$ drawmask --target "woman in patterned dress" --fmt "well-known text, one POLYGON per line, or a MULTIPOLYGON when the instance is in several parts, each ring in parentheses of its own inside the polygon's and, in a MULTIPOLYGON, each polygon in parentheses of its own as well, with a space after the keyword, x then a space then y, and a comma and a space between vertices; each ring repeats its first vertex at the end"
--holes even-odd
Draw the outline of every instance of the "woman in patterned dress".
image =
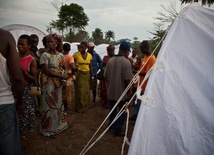
POLYGON ((64 117, 64 107, 62 101, 62 85, 64 82, 65 84, 68 77, 64 69, 64 55, 56 51, 56 46, 57 40, 56 35, 48 35, 47 38, 47 42, 48 50, 41 55, 40 60, 40 65, 41 65, 44 76, 42 80, 43 90, 43 94, 45 99, 43 104, 42 111, 42 118, 40 128, 40 134, 47 137, 54 138, 56 134, 57 134, 63 131, 68 128, 67 122, 65 118, 64 117))

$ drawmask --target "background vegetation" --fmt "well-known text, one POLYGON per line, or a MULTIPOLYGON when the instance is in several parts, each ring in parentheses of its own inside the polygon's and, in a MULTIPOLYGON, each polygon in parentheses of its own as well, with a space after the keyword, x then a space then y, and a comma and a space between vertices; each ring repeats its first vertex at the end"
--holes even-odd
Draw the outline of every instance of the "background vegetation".
MULTIPOLYGON (((123 40, 131 42, 133 48, 139 49, 139 45, 141 41, 140 42, 136 36, 132 40, 128 38, 124 38, 116 41, 115 38, 115 32, 112 30, 105 30, 105 32, 100 28, 98 27, 92 32, 90 37, 89 32, 85 31, 85 28, 88 24, 89 18, 85 12, 83 7, 77 4, 73 3, 68 5, 64 4, 63 0, 52 0, 51 2, 58 12, 58 20, 52 20, 47 27, 46 31, 49 33, 56 33, 56 32, 60 33, 64 41, 72 42, 91 41, 98 45, 104 43, 116 45, 120 44, 123 40)), ((176 10, 176 5, 172 2, 167 6, 161 5, 162 11, 158 12, 156 17, 153 18, 158 22, 152 23, 154 24, 154 28, 152 32, 149 32, 154 36, 148 40, 150 40, 152 52, 158 44, 165 35, 167 29, 171 24, 177 15, 179 14, 180 10, 176 10)), ((206 5, 211 6, 214 2, 214 0, 202 0, 202 5, 206 5)), ((198 2, 198 0, 180 0, 182 5, 184 3, 198 2)), ((157 55, 161 47, 161 43, 156 50, 154 55, 157 55)))

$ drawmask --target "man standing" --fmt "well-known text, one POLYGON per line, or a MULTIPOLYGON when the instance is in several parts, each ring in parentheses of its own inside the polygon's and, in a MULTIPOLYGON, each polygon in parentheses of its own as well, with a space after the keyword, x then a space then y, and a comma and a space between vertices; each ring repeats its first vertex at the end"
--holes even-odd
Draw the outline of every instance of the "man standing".
POLYGON ((30 52, 31 50, 31 55, 35 57, 33 58, 35 58, 37 63, 37 67, 39 67, 39 58, 37 54, 38 50, 38 49, 37 45, 38 47, 39 38, 36 34, 32 34, 30 35, 31 39, 31 45, 30 52))
POLYGON ((18 125, 17 117, 14 98, 12 93, 11 88, 13 85, 13 90, 15 91, 18 114, 22 114, 23 112, 23 103, 22 98, 23 100, 24 85, 23 76, 21 70, 18 53, 17 54, 15 41, 12 35, 7 31, 0 29, 0 67, 1 65, 0 74, 0 130, 0 154, 9 154, 20 155, 22 154, 21 149, 19 132, 18 125), (12 82, 12 86, 11 85, 12 82))
POLYGON ((87 53, 88 51, 92 56, 92 76, 91 74, 92 80, 92 84, 93 100, 93 104, 95 104, 96 100, 96 96, 97 80, 97 76, 96 76, 99 69, 101 70, 102 68, 102 60, 100 56, 94 51, 95 44, 93 42, 89 42, 88 45, 88 49, 87 53))
MULTIPOLYGON (((145 55, 142 60, 141 63, 141 65, 139 69, 140 70, 142 71, 139 73, 140 79, 140 83, 142 82, 146 74, 154 64, 156 59, 154 55, 155 54, 151 54, 149 41, 145 40, 143 41, 142 41, 140 45, 140 49, 143 55, 145 55)), ((134 120, 135 121, 137 117, 141 102, 142 101, 138 99, 137 102, 138 103, 134 105, 134 114, 133 112, 132 120, 134 120)), ((147 83, 148 80, 146 80, 144 84, 142 86, 141 91, 141 95, 143 95, 146 87, 147 83)), ((137 83, 135 83, 134 87, 137 88, 137 83)), ((132 71, 135 73, 138 71, 132 71)))
MULTIPOLYGON (((122 42, 120 45, 119 49, 119 53, 110 59, 107 64, 104 74, 108 84, 107 89, 107 94, 110 104, 110 112, 128 85, 130 81, 132 78, 132 69, 130 61, 126 58, 129 54, 130 50, 130 43, 126 42, 122 42)), ((126 115, 126 113, 123 113, 110 128, 112 133, 116 135, 116 136, 120 136, 121 134, 121 129, 125 121, 126 115)), ((121 109, 128 99, 129 97, 127 93, 119 103, 118 105, 118 109, 116 107, 114 110, 111 114, 110 117, 110 123, 113 121, 117 113, 118 112, 116 111, 121 109)), ((129 92, 130 94, 131 92, 131 88, 129 92)))
POLYGON ((135 48, 132 50, 132 54, 130 58, 132 61, 132 66, 134 66, 137 61, 138 54, 137 56, 138 52, 137 48, 135 48))
POLYGON ((38 49, 37 45, 38 47, 39 38, 36 34, 32 34, 30 35, 31 39, 31 46, 30 51, 33 52, 34 56, 36 56, 38 59, 37 53, 38 49))

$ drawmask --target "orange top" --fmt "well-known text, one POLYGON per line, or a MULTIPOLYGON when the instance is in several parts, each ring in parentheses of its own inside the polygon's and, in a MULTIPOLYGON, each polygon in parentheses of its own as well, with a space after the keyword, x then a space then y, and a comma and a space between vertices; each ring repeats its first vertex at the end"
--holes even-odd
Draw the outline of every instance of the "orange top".
POLYGON ((65 61, 65 63, 66 71, 71 74, 72 73, 72 69, 70 64, 73 63, 74 63, 74 59, 71 55, 68 54, 64 55, 65 61))
MULTIPOLYGON (((154 65, 156 59, 154 55, 152 53, 151 57, 149 56, 144 56, 144 57, 141 62, 141 65, 139 71, 143 66, 143 70, 142 68, 141 73, 147 73, 152 66, 154 65), (147 61, 148 59, 148 63, 147 61)), ((147 79, 142 86, 142 93, 144 93, 146 86, 146 85, 148 81, 148 79, 147 79)), ((143 81, 144 77, 145 76, 140 76, 140 85, 142 81, 143 81)), ((137 87, 138 83, 135 83, 134 87, 137 87)))

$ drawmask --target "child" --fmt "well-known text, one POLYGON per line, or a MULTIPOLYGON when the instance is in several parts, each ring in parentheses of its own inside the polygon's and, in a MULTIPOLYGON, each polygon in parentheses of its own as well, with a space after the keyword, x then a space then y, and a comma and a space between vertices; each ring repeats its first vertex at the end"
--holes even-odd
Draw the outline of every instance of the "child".
POLYGON ((34 85, 37 84, 36 80, 37 68, 37 64, 35 59, 30 53, 31 44, 31 40, 30 36, 26 35, 21 35, 18 40, 18 44, 17 45, 19 53, 20 60, 20 64, 22 69, 22 72, 24 76, 24 82, 25 86, 23 99, 24 107, 24 111, 23 115, 19 116, 19 128, 22 141, 23 140, 27 140, 27 133, 28 131, 32 131, 35 124, 35 96, 33 96, 29 95, 28 91, 31 85, 34 84, 34 85))

